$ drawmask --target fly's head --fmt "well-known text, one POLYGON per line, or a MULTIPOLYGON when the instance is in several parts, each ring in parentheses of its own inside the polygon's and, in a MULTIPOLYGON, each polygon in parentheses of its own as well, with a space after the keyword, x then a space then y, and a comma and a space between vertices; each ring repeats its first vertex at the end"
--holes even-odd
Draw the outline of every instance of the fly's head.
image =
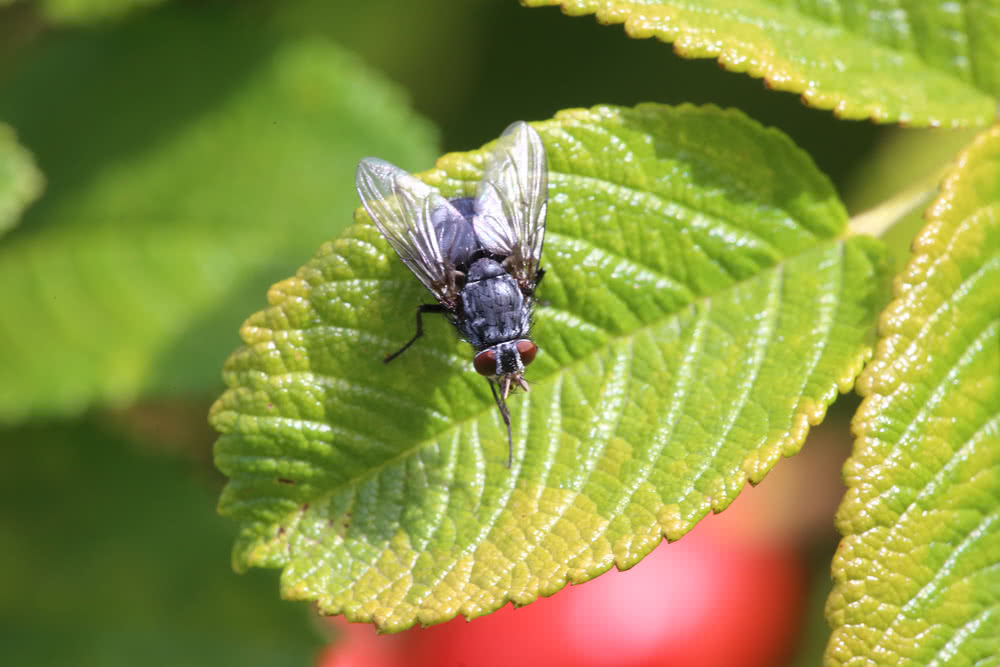
POLYGON ((496 344, 477 353, 474 359, 474 367, 477 372, 500 385, 502 398, 506 399, 513 385, 519 386, 527 392, 530 388, 522 376, 524 367, 533 361, 537 352, 537 346, 531 341, 527 339, 520 339, 496 344))

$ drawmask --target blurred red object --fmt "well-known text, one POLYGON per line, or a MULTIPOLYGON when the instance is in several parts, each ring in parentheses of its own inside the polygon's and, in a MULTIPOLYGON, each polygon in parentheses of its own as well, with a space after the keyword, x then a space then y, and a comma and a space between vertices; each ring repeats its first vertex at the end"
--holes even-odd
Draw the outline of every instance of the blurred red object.
MULTIPOLYGON (((786 543, 767 544, 757 540, 732 539, 724 529, 726 513, 705 519, 695 530, 674 544, 663 544, 628 572, 613 570, 583 585, 569 586, 553 596, 516 609, 508 605, 497 612, 468 622, 461 618, 437 626, 413 629, 392 638, 401 641, 375 658, 383 662, 346 662, 346 652, 339 662, 322 662, 322 667, 354 667, 402 665, 417 667, 611 667, 771 667, 782 662, 795 647, 805 594, 806 573, 797 551, 786 543)), ((372 633, 371 642, 382 641, 372 633)))
POLYGON ((717 534, 695 531, 674 544, 663 544, 632 569, 623 573, 613 570, 586 584, 568 587, 553 596, 518 609, 509 606, 469 623, 460 618, 438 626, 408 631, 407 665, 489 667, 531 666, 620 667, 774 667, 793 650, 804 599, 805 573, 796 553, 783 546, 727 544, 717 534))
POLYGON ((320 653, 316 663, 317 667, 388 667, 405 664, 399 660, 400 653, 398 647, 402 635, 378 635, 373 624, 349 623, 341 616, 327 618, 329 623, 335 627, 340 635, 337 640, 324 648, 320 653))

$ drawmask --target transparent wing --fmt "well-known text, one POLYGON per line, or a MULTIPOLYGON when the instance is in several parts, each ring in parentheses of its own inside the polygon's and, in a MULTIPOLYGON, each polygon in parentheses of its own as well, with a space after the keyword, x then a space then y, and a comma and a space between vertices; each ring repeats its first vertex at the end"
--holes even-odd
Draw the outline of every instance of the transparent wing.
POLYGON ((455 308, 456 296, 453 278, 450 274, 453 268, 440 249, 434 223, 435 218, 463 217, 437 190, 388 162, 377 158, 365 158, 360 161, 356 173, 356 189, 365 208, 378 229, 403 262, 429 291, 443 304, 455 308))
POLYGON ((537 132, 523 121, 512 123, 504 132, 487 158, 476 201, 476 234, 481 244, 493 253, 506 257, 505 263, 509 273, 516 278, 524 291, 533 289, 544 241, 547 200, 547 164, 544 146, 537 132))

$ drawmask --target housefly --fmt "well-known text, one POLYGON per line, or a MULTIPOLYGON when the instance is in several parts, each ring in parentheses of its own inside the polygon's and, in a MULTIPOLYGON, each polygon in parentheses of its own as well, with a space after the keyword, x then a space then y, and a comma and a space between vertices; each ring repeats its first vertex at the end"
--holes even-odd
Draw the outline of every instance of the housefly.
POLYGON ((508 433, 508 467, 512 464, 513 449, 510 417, 505 401, 512 388, 530 389, 523 376, 524 367, 534 360, 538 348, 530 338, 535 289, 545 273, 539 264, 544 240, 547 203, 547 168, 545 150, 538 133, 523 121, 508 126, 486 158, 476 197, 447 199, 437 190, 390 163, 376 158, 364 158, 357 167, 356 188, 364 206, 377 228, 404 263, 436 299, 437 303, 419 305, 416 311, 416 333, 401 349, 385 357, 386 364, 399 356, 423 335, 422 314, 443 313, 475 350, 473 368, 487 379, 508 433))

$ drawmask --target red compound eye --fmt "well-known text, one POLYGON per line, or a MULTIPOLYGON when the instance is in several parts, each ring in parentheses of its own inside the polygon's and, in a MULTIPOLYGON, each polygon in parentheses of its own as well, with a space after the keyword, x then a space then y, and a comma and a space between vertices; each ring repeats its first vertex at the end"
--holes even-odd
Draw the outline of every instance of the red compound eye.
POLYGON ((522 363, 525 366, 531 363, 535 358, 537 350, 537 346, 532 341, 524 339, 517 342, 516 347, 520 355, 522 363))
POLYGON ((480 374, 488 377, 496 375, 497 366, 496 361, 496 356, 493 350, 485 350, 474 356, 474 369, 480 374))

